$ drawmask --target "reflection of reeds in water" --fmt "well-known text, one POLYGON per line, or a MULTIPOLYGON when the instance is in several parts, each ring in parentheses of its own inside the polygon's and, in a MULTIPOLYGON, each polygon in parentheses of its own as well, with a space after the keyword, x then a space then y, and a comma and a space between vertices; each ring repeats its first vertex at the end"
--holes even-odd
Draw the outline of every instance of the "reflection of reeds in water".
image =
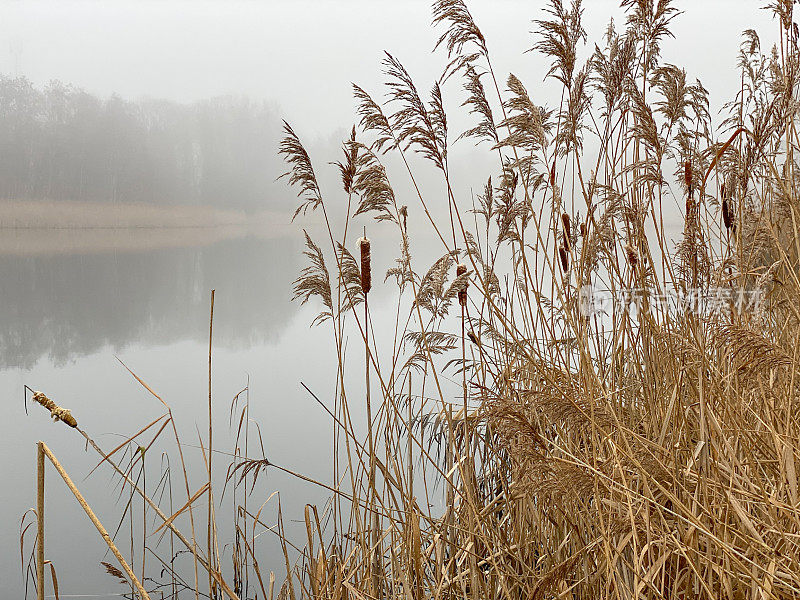
MULTIPOLYGON (((310 263, 296 283, 296 297, 324 306, 315 322, 331 329, 338 373, 327 402, 308 390, 330 417, 335 439, 333 482, 315 482, 332 493, 326 507, 305 507, 306 540, 289 539, 278 499, 276 532, 286 565, 278 592, 261 571, 256 544, 265 498, 252 496, 257 477, 270 468, 309 480, 282 466, 248 455, 249 403, 237 396, 230 410, 237 443, 226 478, 233 497, 233 551, 229 563, 182 532, 132 477, 146 453, 127 454, 128 466, 117 465, 126 444, 102 456, 193 556, 196 568, 210 574, 210 596, 281 598, 791 598, 800 596, 800 499, 797 478, 800 426, 797 419, 800 316, 800 243, 794 163, 798 53, 789 1, 773 3, 779 40, 777 52, 763 55, 756 34, 748 31, 740 55, 742 90, 728 106, 721 145, 713 134, 706 90, 678 68, 660 61, 659 48, 677 11, 672 3, 626 0, 627 30, 610 29, 583 67, 577 62, 584 39, 580 3, 551 1, 537 28, 536 50, 547 56, 563 102, 553 110, 538 106, 518 77, 497 81, 486 40, 461 0, 435 0, 434 23, 445 28, 440 43, 448 52, 448 82, 463 76, 470 111, 478 124, 463 135, 488 142, 498 166, 475 201, 460 199, 449 181, 447 121, 439 85, 426 102, 403 65, 389 55, 385 62, 391 100, 383 106, 357 86, 361 132, 348 138, 340 170, 348 202, 342 215, 333 213, 305 148, 289 125, 281 149, 290 166, 289 180, 301 190, 301 212, 322 209, 330 246, 306 238, 310 263), (393 336, 376 335, 367 293, 373 286, 397 284, 393 336), (649 290, 643 311, 621 302, 602 315, 581 309, 586 285, 623 297, 631 290, 649 290), (418 209, 398 207, 383 154, 395 153, 417 192, 418 209), (430 227, 443 245, 441 254, 423 274, 410 250, 413 228, 430 227), (712 311, 671 311, 655 296, 699 293, 723 295, 712 311), (370 258, 357 262, 348 249, 347 230, 372 215, 370 258), (663 214, 670 202, 685 208, 683 236, 677 242, 666 237, 663 214), (400 242, 401 254, 383 282, 370 278, 380 250, 400 242), (421 189, 414 154, 428 160, 442 177, 441 190, 421 189), (364 342, 365 382, 350 366, 353 337, 364 342), (764 305, 748 306, 736 301, 741 290, 760 292, 764 305)), ((182 451, 168 406, 165 413, 131 440, 171 430, 182 451)), ((197 594, 198 585, 183 580, 168 558, 162 561, 171 589, 197 594)), ((211 488, 208 482, 196 492, 185 482, 182 499, 168 513, 179 516, 211 488)))

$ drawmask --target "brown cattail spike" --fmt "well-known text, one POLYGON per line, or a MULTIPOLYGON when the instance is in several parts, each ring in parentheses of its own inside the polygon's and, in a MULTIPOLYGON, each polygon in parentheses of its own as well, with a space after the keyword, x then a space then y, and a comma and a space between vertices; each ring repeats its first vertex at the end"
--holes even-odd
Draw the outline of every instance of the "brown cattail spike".
POLYGON ((566 249, 569 250, 571 246, 571 224, 570 217, 566 213, 562 213, 563 242, 566 249))
MULTIPOLYGON (((468 281, 465 279, 461 288, 458 292, 458 298, 459 304, 463 307, 465 307, 467 303, 467 291, 468 281)), ((467 273, 467 268, 465 264, 459 263, 456 268, 456 276, 461 277, 467 273)))
POLYGON ((692 167, 691 161, 685 161, 684 166, 684 177, 689 196, 693 195, 692 167))
POLYGON ((364 294, 368 294, 371 288, 371 263, 370 242, 368 238, 362 237, 359 241, 361 265, 361 284, 364 294))
POLYGON ((723 222, 726 228, 726 229, 730 229, 733 223, 732 221, 732 217, 729 204, 726 198, 723 198, 722 205, 722 212, 723 222))
POLYGON ((721 210, 722 214, 723 222, 726 228, 726 229, 730 230, 733 224, 733 217, 729 202, 727 196, 725 184, 723 183, 721 188, 722 200, 721 210))
POLYGON ((567 272, 569 267, 569 255, 566 249, 563 245, 560 245, 558 250, 562 268, 563 272, 567 272))

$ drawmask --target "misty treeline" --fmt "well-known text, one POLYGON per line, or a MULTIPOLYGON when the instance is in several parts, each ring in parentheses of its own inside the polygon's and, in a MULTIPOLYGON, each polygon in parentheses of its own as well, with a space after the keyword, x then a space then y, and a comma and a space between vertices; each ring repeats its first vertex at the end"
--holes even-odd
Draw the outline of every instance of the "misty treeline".
POLYGON ((241 209, 262 207, 280 172, 272 168, 279 124, 269 105, 241 98, 226 97, 186 104, 157 100, 128 101, 115 95, 102 99, 74 86, 54 81, 40 88, 24 77, 0 76, 0 198, 48 200, 75 200, 105 202, 151 202, 169 204, 202 204, 241 209))

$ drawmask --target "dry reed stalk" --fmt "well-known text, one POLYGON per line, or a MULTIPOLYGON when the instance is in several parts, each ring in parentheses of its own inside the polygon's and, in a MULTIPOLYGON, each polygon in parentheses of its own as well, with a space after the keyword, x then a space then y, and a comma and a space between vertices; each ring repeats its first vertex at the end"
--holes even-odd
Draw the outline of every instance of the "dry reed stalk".
POLYGON ((369 458, 368 503, 371 512, 370 537, 370 552, 369 570, 371 574, 371 596, 378 598, 382 597, 379 556, 380 550, 379 517, 376 509, 377 489, 375 476, 376 472, 376 459, 373 429, 373 417, 371 405, 370 372, 369 321, 368 295, 371 288, 371 250, 370 241, 365 235, 359 239, 360 257, 360 282, 364 300, 365 389, 367 422, 367 429, 369 458))
MULTIPOLYGON (((78 427, 76 422, 75 429, 82 435, 88 445, 92 447, 102 459, 100 464, 106 463, 110 465, 117 475, 139 495, 156 514, 162 522, 196 558, 199 564, 208 572, 212 574, 216 582, 231 600, 239 600, 238 596, 225 581, 218 569, 214 569, 210 563, 202 556, 194 554, 196 550, 196 544, 185 536, 180 530, 176 528, 172 521, 148 495, 130 477, 111 457, 116 450, 109 454, 105 453, 89 435, 78 427)), ((37 402, 46 407, 60 408, 56 404, 41 392, 36 392, 37 402)), ((71 415, 70 411, 66 409, 59 409, 58 414, 71 415)), ((159 432, 163 430, 172 420, 171 416, 162 426, 159 432)), ((158 419, 138 433, 141 433, 159 421, 158 419)), ((66 418, 58 419, 71 426, 66 418)), ((191 515, 191 502, 188 509, 191 515)), ((124 444, 116 448, 121 448, 124 444)))
POLYGON ((44 573, 45 557, 45 550, 44 548, 45 540, 45 465, 44 460, 45 456, 42 442, 37 442, 37 551, 37 558, 36 562, 37 576, 37 600, 44 600, 45 588, 45 577, 44 573))
POLYGON ((50 450, 43 442, 38 442, 43 453, 50 461, 91 521, 104 541, 123 569, 142 600, 150 600, 150 596, 139 581, 135 574, 122 555, 106 530, 60 463, 50 450))
MULTIPOLYGON (((214 526, 212 479, 213 445, 212 395, 212 355, 213 323, 215 290, 212 289, 210 303, 209 334, 208 359, 208 435, 207 484, 208 488, 207 507, 207 554, 210 565, 215 566, 215 549, 212 543, 212 539, 215 543, 214 526)), ((209 569, 208 579, 209 598, 216 598, 216 583, 209 569)))

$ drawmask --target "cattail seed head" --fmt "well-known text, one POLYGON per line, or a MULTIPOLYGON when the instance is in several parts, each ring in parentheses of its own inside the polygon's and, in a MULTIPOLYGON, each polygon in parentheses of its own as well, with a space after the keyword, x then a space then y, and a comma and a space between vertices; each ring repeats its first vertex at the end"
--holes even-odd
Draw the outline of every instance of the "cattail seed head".
POLYGON ((32 400, 39 404, 49 411, 54 421, 61 421, 73 428, 77 428, 77 420, 72 415, 70 410, 61 407, 56 404, 43 393, 37 390, 33 395, 32 400))
POLYGON ((733 224, 732 216, 729 204, 727 199, 723 197, 722 204, 722 214, 723 222, 726 228, 726 229, 730 229, 733 224))
POLYGON ((558 251, 563 272, 567 272, 569 267, 569 254, 564 245, 560 245, 558 251))
POLYGON ((638 263, 639 258, 637 250, 634 246, 630 244, 626 244, 625 249, 626 254, 630 265, 634 268, 638 263))
POLYGON ((371 288, 371 261, 370 242, 368 238, 362 237, 359 241, 361 265, 361 284, 364 294, 368 294, 371 288))
POLYGON ((724 182, 721 187, 722 202, 721 207, 722 217, 724 225, 728 231, 733 225, 733 216, 728 197, 727 189, 724 182))
POLYGON ((564 245, 566 249, 570 249, 571 243, 571 222, 569 217, 566 213, 562 213, 562 221, 563 235, 564 245))
MULTIPOLYGON (((458 293, 458 298, 459 304, 463 307, 465 307, 467 303, 467 291, 468 281, 465 280, 463 287, 458 293)), ((467 273, 467 268, 465 264, 459 263, 456 268, 456 276, 459 277, 467 273)))
POLYGON ((585 223, 581 222, 583 223, 580 223, 580 236, 583 238, 585 238, 587 232, 585 223))
POLYGON ((685 161, 684 166, 684 177, 689 196, 691 196, 693 192, 692 170, 692 166, 690 161, 685 161))

